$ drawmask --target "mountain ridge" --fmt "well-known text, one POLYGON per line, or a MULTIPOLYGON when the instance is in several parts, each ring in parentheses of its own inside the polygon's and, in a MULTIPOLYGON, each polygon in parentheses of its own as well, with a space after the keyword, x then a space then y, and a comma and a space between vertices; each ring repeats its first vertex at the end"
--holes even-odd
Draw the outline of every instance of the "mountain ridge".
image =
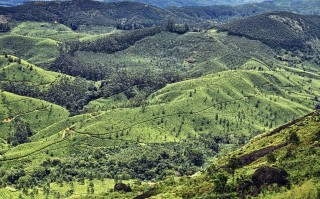
MULTIPOLYGON (((160 1, 158 0, 126 0, 127 1, 144 3, 161 7, 178 6, 178 7, 185 6, 198 6, 219 5, 238 5, 242 4, 253 3, 261 2, 264 0, 208 0, 202 0, 198 1, 188 0, 183 2, 175 0, 160 1)), ((21 4, 34 1, 38 1, 36 0, 9 0, 11 1, 2 0, 1 2, 0 0, 0 5, 12 6, 21 4)), ((124 0, 98 0, 96 1, 109 2, 121 2, 126 1, 124 0)), ((53 0, 42 0, 45 1, 55 1, 53 0)))

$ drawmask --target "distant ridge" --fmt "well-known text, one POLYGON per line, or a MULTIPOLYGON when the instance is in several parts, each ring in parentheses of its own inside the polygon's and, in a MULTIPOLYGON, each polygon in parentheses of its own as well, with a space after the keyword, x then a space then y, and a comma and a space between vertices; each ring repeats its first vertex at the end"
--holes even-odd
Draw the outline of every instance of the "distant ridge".
POLYGON ((320 16, 312 16, 300 15, 287 12, 272 12, 250 17, 232 22, 227 24, 222 25, 219 27, 220 31, 225 31, 232 35, 248 37, 250 39, 259 40, 264 43, 274 48, 284 48, 289 50, 302 49, 308 49, 307 41, 320 37, 320 16))
MULTIPOLYGON (((113 2, 126 2, 124 1, 137 2, 144 3, 157 6, 159 7, 178 6, 178 7, 183 6, 198 6, 219 5, 237 5, 249 3, 255 3, 265 1, 263 0, 196 0, 186 0, 182 1, 178 0, 98 0, 96 1, 113 2)), ((3 0, 1 1, 0 2, 0 6, 12 6, 22 4, 22 3, 34 1, 39 1, 37 0, 3 0)), ((72 1, 70 0, 40 0, 43 1, 72 1)))

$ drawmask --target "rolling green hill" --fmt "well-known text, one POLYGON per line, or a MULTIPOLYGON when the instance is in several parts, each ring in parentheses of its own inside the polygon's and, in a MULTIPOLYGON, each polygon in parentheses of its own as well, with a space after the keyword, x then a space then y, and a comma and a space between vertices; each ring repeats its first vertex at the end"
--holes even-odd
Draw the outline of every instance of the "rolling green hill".
MULTIPOLYGON (((106 51, 100 47, 101 41, 93 41, 91 46, 98 46, 101 50, 98 48, 86 48, 75 51, 73 54, 63 54, 52 69, 71 75, 79 75, 87 79, 98 80, 104 79, 109 76, 110 72, 123 69, 130 71, 131 73, 141 73, 147 70, 154 71, 176 71, 184 76, 196 76, 213 72, 217 72, 228 69, 240 68, 243 64, 252 59, 256 59, 258 62, 262 62, 267 68, 271 68, 280 62, 274 58, 275 55, 269 47, 260 43, 243 38, 231 37, 225 34, 217 34, 215 30, 211 30, 206 33, 189 33, 182 35, 166 32, 161 32, 153 36, 146 37, 125 49, 116 51, 114 53, 106 51), (99 77, 98 74, 106 74, 106 76, 99 77)), ((106 46, 113 46, 113 41, 106 37, 106 46)))
MULTIPOLYGON (((134 108, 119 108, 71 117, 41 130, 30 138, 32 142, 12 148, 2 155, 3 169, 22 161, 26 161, 25 167, 17 169, 30 175, 35 186, 40 182, 52 182, 52 190, 60 190, 61 194, 67 194, 67 184, 63 190, 55 188, 55 181, 53 175, 66 176, 67 171, 61 172, 70 165, 75 169, 75 173, 67 175, 69 179, 78 180, 73 185, 77 191, 83 180, 88 179, 91 174, 95 180, 103 167, 104 171, 101 178, 132 179, 163 179, 167 176, 192 174, 203 161, 217 153, 224 154, 240 145, 244 144, 249 138, 266 130, 274 128, 284 123, 311 111, 315 105, 311 100, 320 95, 317 90, 319 83, 318 77, 307 73, 303 76, 292 74, 284 70, 274 71, 241 70, 237 71, 228 71, 169 85, 150 96, 142 107, 134 108), (40 178, 35 176, 33 168, 46 169, 50 172, 40 178), (139 169, 146 168, 154 171, 141 175, 139 169), (49 162, 56 160, 55 159, 60 161, 59 166, 49 162), (179 150, 187 150, 184 154, 176 155, 179 150), (90 164, 80 163, 87 160, 90 155, 90 164), (76 158, 71 154, 77 153, 76 158), (166 164, 164 168, 159 165, 166 164), (311 82, 309 77, 314 77, 311 82), (175 166, 180 161, 179 167, 175 166), (203 157, 199 159, 194 157, 203 157)), ((6 181, 7 185, 17 187, 22 186, 20 181, 6 181)), ((138 185, 134 193, 120 196, 125 198, 140 193, 142 189, 138 185)), ((103 193, 113 197, 116 193, 105 192, 103 193)), ((100 181, 93 181, 94 186, 99 186, 100 181)), ((44 194, 41 190, 39 197, 44 194)), ((254 64, 250 62, 246 65, 254 64)))
POLYGON ((27 60, 37 64, 43 65, 47 65, 54 60, 54 58, 58 55, 57 46, 58 45, 56 41, 49 39, 44 39, 19 35, 15 34, 8 34, 4 35, 1 35, 0 39, 1 47, 2 52, 6 52, 9 54, 13 54, 17 56, 22 57, 27 60))

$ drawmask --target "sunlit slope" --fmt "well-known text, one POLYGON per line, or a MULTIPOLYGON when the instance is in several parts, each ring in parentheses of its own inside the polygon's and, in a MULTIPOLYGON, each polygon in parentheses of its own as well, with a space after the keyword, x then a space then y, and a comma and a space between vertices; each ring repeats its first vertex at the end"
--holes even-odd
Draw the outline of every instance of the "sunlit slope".
POLYGON ((33 134, 37 134, 40 130, 45 128, 50 125, 55 123, 68 117, 69 113, 66 109, 56 105, 40 100, 32 98, 20 96, 7 92, 1 91, 0 96, 0 108, 1 112, 0 117, 0 135, 2 140, 5 145, 6 141, 9 132, 14 131, 16 119, 17 120, 26 122, 29 126, 33 134))
POLYGON ((149 70, 158 72, 165 71, 176 71, 176 73, 186 76, 197 76, 230 69, 240 68, 250 60, 255 60, 259 65, 255 64, 251 64, 252 68, 273 68, 279 65, 279 61, 275 59, 275 52, 269 47, 258 41, 254 41, 244 38, 230 36, 224 33, 219 33, 215 30, 210 30, 205 33, 188 33, 181 35, 167 32, 163 32, 156 35, 148 37, 135 43, 127 49, 110 54, 101 52, 81 51, 77 51, 67 59, 71 62, 85 64, 91 66, 98 66, 103 69, 125 69, 133 73, 137 73, 149 70))
MULTIPOLYGON (((251 183, 253 173, 259 168, 266 167, 280 168, 285 170, 289 174, 287 179, 290 186, 285 186, 279 187, 275 184, 271 185, 266 184, 261 188, 261 192, 255 193, 253 188, 245 191, 245 196, 249 197, 258 198, 282 199, 289 198, 297 199, 308 198, 319 198, 319 190, 320 185, 319 180, 319 141, 320 137, 319 130, 319 112, 314 112, 289 123, 284 125, 274 131, 267 132, 254 138, 248 143, 241 148, 222 157, 213 165, 204 172, 196 174, 190 178, 184 177, 176 179, 172 178, 166 180, 157 186, 156 190, 150 193, 156 198, 209 198, 222 197, 241 198, 241 186, 245 183, 251 183), (229 191, 219 192, 217 180, 219 175, 227 177, 226 186, 229 191), (234 182, 232 174, 228 165, 231 159, 231 157, 240 161, 236 167, 234 178, 238 180, 234 182), (292 134, 297 135, 293 140, 292 134)), ((254 184, 250 186, 258 186, 254 184)))
MULTIPOLYGON (((18 95, 8 92, 1 91, 1 101, 0 105, 2 110, 0 116, 1 125, 0 129, 2 138, 6 139, 9 132, 13 131, 15 124, 15 120, 21 120, 27 123, 30 127, 31 131, 35 134, 40 130, 48 126, 68 117, 69 113, 66 109, 54 104, 42 100, 18 95)), ((8 55, 0 55, 0 74, 2 86, 7 88, 13 86, 12 83, 13 83, 31 86, 36 90, 44 90, 48 88, 48 86, 60 79, 62 75, 55 72, 46 71, 36 66, 14 56, 8 55)))
POLYGON ((58 73, 44 70, 43 69, 36 66, 17 57, 9 55, 5 56, 6 55, 0 55, 0 74, 1 78, 0 81, 3 83, 8 83, 12 82, 19 83, 23 83, 31 85, 35 87, 45 87, 45 86, 58 80, 62 75, 58 73))
MULTIPOLYGON (((38 133, 33 139, 45 144, 44 137, 56 136, 58 132, 61 138, 72 137, 70 141, 70 150, 86 147, 110 147, 133 143, 156 143, 175 142, 204 133, 231 138, 231 146, 243 143, 249 138, 266 130, 274 128, 284 123, 309 112, 315 107, 314 98, 320 94, 316 90, 320 80, 314 79, 310 82, 309 78, 291 74, 288 79, 289 73, 284 71, 255 71, 230 71, 169 85, 152 95, 141 108, 118 108, 69 118, 63 122, 52 125, 38 133)), ((7 156, 17 150, 27 154, 25 150, 12 149, 7 156)), ((22 145, 21 148, 27 147, 29 152, 33 148, 22 145)), ((52 139, 49 143, 54 142, 52 139)))

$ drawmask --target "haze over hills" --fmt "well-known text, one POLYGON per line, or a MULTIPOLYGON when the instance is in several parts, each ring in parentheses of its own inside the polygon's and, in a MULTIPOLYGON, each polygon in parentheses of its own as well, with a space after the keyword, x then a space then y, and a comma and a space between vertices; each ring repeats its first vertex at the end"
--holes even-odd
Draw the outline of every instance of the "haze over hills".
POLYGON ((30 3, 14 7, 0 7, 0 198, 97 198, 144 199, 149 197, 177 199, 188 198, 308 198, 319 198, 320 178, 318 165, 319 143, 319 120, 320 86, 320 68, 319 15, 301 15, 279 10, 273 2, 240 5, 196 6, 162 8, 137 2, 108 2, 80 1, 30 3))
MULTIPOLYGON (((197 6, 218 5, 222 5, 220 4, 227 5, 236 5, 250 3, 262 2, 264 0, 199 0, 201 1, 189 0, 184 1, 170 0, 161 1, 157 0, 137 0, 133 2, 137 2, 149 4, 161 7, 176 6, 197 6)), ((0 5, 3 5, 12 6, 24 3, 34 1, 32 0, 0 0, 0 5)), ((97 1, 111 2, 124 1, 122 0, 99 0, 97 1)), ((49 1, 51 0, 47 0, 45 1, 49 1)))
MULTIPOLYGON (((273 1, 267 0, 200 0, 196 1, 192 0, 181 1, 175 0, 167 0, 163 1, 155 0, 129 0, 136 2, 144 3, 160 7, 170 7, 174 6, 178 7, 187 6, 201 6, 224 5, 229 5, 233 6, 247 4, 264 2, 268 2, 278 7, 278 9, 285 9, 296 12, 300 13, 311 14, 319 14, 319 9, 320 5, 318 0, 304 0, 300 1, 290 0, 271 0, 273 1)), ((11 6, 18 5, 23 3, 33 1, 31 0, 0 0, 0 5, 5 6, 11 6)), ((101 1, 107 2, 111 2, 122 1, 120 0, 98 0, 101 1)), ((51 1, 47 0, 45 1, 51 1)))
MULTIPOLYGON (((184 6, 202 6, 221 5, 237 5, 249 3, 256 3, 264 1, 262 0, 197 0, 199 1, 189 0, 182 1, 176 0, 162 0, 164 1, 158 0, 137 0, 136 2, 146 3, 149 4, 161 7, 168 7, 175 6, 179 7, 184 6)), ((118 1, 122 1, 120 0, 104 0, 104 2, 109 2, 118 1)), ((135 0, 131 0, 129 1, 133 1, 135 0)))
POLYGON ((192 28, 212 27, 216 22, 230 20, 230 19, 254 15, 276 9, 271 5, 243 5, 235 7, 231 6, 190 7, 186 7, 165 9, 140 3, 132 2, 121 2, 105 3, 94 1, 66 1, 62 2, 52 2, 32 3, 14 7, 4 7, 0 8, 0 13, 10 16, 13 19, 23 21, 25 20, 34 21, 56 22, 61 23, 75 30, 82 26, 114 26, 120 29, 133 29, 156 26, 164 26, 171 18, 177 23, 186 23, 192 28))

